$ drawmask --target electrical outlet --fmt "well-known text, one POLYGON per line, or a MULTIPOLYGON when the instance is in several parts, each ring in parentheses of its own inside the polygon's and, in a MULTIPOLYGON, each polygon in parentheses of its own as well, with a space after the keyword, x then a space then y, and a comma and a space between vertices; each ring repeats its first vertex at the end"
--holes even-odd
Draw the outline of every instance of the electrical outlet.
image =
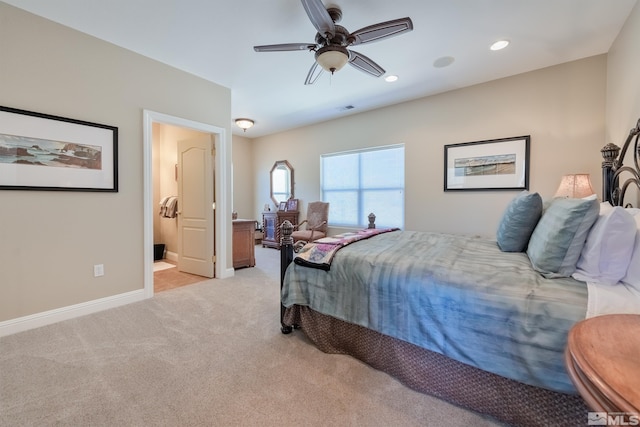
POLYGON ((94 277, 97 277, 104 276, 104 265, 102 264, 96 264, 98 265, 94 265, 94 277))

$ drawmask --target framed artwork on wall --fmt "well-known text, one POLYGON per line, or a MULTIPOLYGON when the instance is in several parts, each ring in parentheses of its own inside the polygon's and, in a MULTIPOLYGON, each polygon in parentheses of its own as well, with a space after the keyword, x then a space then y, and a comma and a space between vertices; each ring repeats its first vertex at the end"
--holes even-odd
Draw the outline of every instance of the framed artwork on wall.
POLYGON ((69 191, 118 192, 118 160, 117 155, 118 131, 117 127, 56 116, 0 106, 0 189, 11 190, 48 190, 69 191))
POLYGON ((530 136, 524 136, 454 144, 444 146, 444 191, 514 190, 529 190, 529 166, 530 136))

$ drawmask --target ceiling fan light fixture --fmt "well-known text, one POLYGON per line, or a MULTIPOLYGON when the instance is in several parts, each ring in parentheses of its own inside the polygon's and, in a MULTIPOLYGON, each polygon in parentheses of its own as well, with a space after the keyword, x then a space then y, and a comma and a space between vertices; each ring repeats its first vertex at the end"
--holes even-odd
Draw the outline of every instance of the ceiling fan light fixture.
POLYGON ((349 61, 349 56, 346 49, 340 46, 326 46, 318 50, 316 54, 316 61, 323 69, 332 73, 341 69, 349 61))
POLYGON ((237 118, 239 119, 235 119, 235 124, 245 132, 254 125, 254 121, 252 119, 244 118, 237 118))

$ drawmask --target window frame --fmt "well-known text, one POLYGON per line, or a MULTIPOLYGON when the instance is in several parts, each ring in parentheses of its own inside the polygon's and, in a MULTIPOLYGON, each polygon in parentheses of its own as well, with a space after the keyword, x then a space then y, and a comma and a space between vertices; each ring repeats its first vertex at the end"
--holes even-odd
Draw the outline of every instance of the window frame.
MULTIPOLYGON (((329 215, 329 226, 340 228, 360 228, 368 226, 368 216, 370 212, 364 212, 364 196, 367 191, 400 191, 402 200, 401 207, 401 215, 398 219, 399 223, 390 225, 395 227, 404 228, 405 216, 405 199, 406 177, 406 170, 405 166, 406 160, 404 143, 380 146, 329 153, 320 154, 320 197, 322 201, 327 201, 326 192, 333 192, 337 190, 325 189, 324 176, 325 168, 324 161, 326 158, 368 153, 369 152, 402 149, 402 167, 403 171, 402 180, 402 187, 363 187, 362 180, 362 158, 358 157, 358 187, 354 188, 342 189, 342 191, 357 191, 357 224, 341 223, 332 222, 332 214, 329 215)), ((376 224, 384 226, 387 224, 376 224)), ((372 212, 376 215, 376 212, 372 212)))

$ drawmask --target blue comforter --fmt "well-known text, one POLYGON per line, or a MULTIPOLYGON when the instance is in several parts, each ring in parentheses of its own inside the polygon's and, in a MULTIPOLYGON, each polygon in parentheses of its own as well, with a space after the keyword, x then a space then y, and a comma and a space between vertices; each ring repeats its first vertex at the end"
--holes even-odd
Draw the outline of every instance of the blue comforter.
POLYGON ((576 393, 564 367, 563 356, 568 331, 574 323, 585 318, 587 303, 587 285, 571 278, 547 279, 533 270, 526 253, 502 253, 493 239, 425 232, 397 231, 379 235, 345 247, 336 253, 329 272, 292 263, 287 270, 281 300, 286 307, 296 304, 307 306, 323 314, 363 326, 442 354, 469 365, 528 384, 562 392, 576 393))

